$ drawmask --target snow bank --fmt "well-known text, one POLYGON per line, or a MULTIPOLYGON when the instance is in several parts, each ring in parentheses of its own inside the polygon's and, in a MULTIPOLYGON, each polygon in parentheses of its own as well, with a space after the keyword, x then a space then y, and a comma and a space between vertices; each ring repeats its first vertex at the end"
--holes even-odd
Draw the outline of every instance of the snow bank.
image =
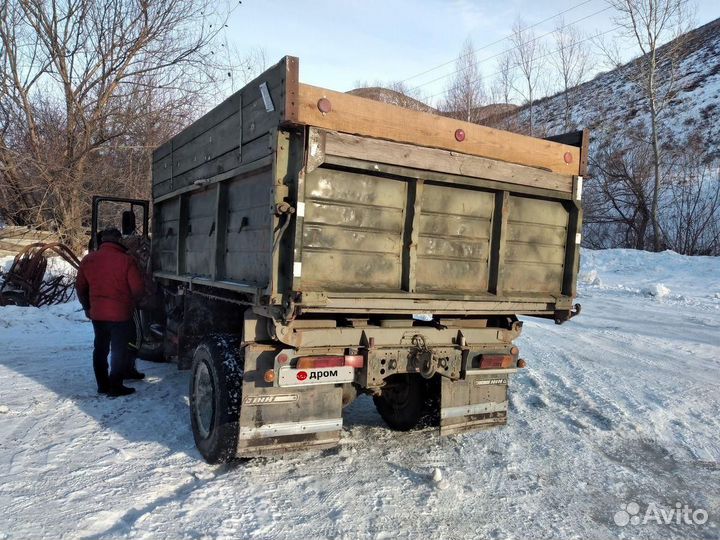
POLYGON ((580 292, 587 295, 599 290, 616 291, 653 297, 658 300, 669 300, 712 305, 720 309, 720 305, 717 301, 720 297, 720 257, 695 257, 680 255, 671 251, 657 253, 626 249, 594 250, 582 249, 581 254, 581 268, 579 276, 580 292))
POLYGON ((645 294, 649 296, 659 298, 664 298, 670 295, 670 289, 661 283, 656 283, 646 287, 641 291, 645 294))

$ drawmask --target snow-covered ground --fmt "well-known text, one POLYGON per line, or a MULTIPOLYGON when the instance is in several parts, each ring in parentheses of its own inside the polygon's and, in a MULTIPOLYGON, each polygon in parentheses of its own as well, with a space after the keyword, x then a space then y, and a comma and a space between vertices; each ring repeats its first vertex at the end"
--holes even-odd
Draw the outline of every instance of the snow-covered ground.
POLYGON ((346 410, 342 445, 334 452, 293 454, 281 459, 260 459, 223 466, 207 466, 194 448, 187 409, 188 375, 171 365, 142 363, 149 380, 136 384, 137 395, 112 400, 96 396, 90 362, 92 330, 76 303, 44 309, 5 307, 0 315, 0 538, 466 538, 719 538, 720 527, 720 259, 614 250, 584 253, 580 289, 583 315, 562 326, 528 318, 519 345, 530 366, 512 380, 510 422, 506 428, 441 439, 432 429, 404 434, 387 431, 368 398, 361 398, 346 410), (656 523, 616 525, 644 515, 649 505, 667 514, 678 504, 708 512, 705 524, 656 523))

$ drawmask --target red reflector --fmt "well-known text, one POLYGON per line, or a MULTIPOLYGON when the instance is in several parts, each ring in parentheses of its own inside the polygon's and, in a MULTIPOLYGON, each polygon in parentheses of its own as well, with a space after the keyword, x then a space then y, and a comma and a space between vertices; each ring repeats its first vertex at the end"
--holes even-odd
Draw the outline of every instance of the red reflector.
POLYGON ((364 357, 361 355, 346 355, 344 358, 344 365, 356 368, 362 368, 364 364, 364 357))
POLYGON ((301 369, 323 368, 336 367, 343 367, 345 360, 345 356, 307 356, 299 358, 296 368, 301 369))
POLYGON ((507 368, 514 367, 515 363, 512 356, 508 355, 483 355, 480 364, 480 369, 497 368, 507 368))
POLYGON ((332 105, 330 101, 326 98, 321 98, 317 103, 317 108, 324 114, 326 114, 332 111, 332 105))

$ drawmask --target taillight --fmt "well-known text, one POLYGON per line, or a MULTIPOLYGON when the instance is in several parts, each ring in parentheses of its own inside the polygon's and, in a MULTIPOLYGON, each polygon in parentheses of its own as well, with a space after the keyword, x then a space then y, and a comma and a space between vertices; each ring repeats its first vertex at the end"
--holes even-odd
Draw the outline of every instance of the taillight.
POLYGON ((356 368, 362 368, 364 364, 364 359, 362 355, 356 355, 334 356, 325 355, 321 356, 306 356, 298 358, 295 368, 300 369, 325 368, 346 366, 356 368))
POLYGON ((364 365, 364 357, 361 355, 346 355, 344 358, 344 365, 356 368, 362 368, 364 365))
POLYGON ((480 369, 497 368, 507 368, 514 367, 516 363, 512 355, 483 355, 480 364, 480 369))
POLYGON ((323 368, 336 367, 340 367, 345 365, 345 356, 306 356, 298 359, 296 368, 301 369, 323 368))

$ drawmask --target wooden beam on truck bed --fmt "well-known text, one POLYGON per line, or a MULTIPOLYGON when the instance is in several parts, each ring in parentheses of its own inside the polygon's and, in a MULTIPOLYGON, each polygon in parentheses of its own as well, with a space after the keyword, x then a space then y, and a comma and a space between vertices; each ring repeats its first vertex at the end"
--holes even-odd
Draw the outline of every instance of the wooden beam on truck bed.
POLYGON ((550 172, 535 168, 511 163, 500 162, 468 154, 440 149, 421 147, 340 133, 324 131, 313 128, 309 131, 311 144, 315 144, 316 154, 309 157, 309 165, 328 156, 347 157, 351 158, 361 156, 367 160, 413 168, 423 171, 433 171, 502 182, 509 184, 570 193, 573 185, 573 177, 550 172))
POLYGON ((580 159, 579 176, 587 176, 588 172, 589 148, 589 138, 590 134, 589 130, 586 129, 548 137, 544 138, 546 140, 577 147, 580 149, 580 159))
POLYGON ((434 148, 439 148, 511 163, 520 164, 570 176, 579 175, 581 153, 578 147, 563 144, 504 131, 441 116, 407 109, 351 95, 299 83, 297 110, 284 118, 287 123, 314 126, 340 132, 434 148))

